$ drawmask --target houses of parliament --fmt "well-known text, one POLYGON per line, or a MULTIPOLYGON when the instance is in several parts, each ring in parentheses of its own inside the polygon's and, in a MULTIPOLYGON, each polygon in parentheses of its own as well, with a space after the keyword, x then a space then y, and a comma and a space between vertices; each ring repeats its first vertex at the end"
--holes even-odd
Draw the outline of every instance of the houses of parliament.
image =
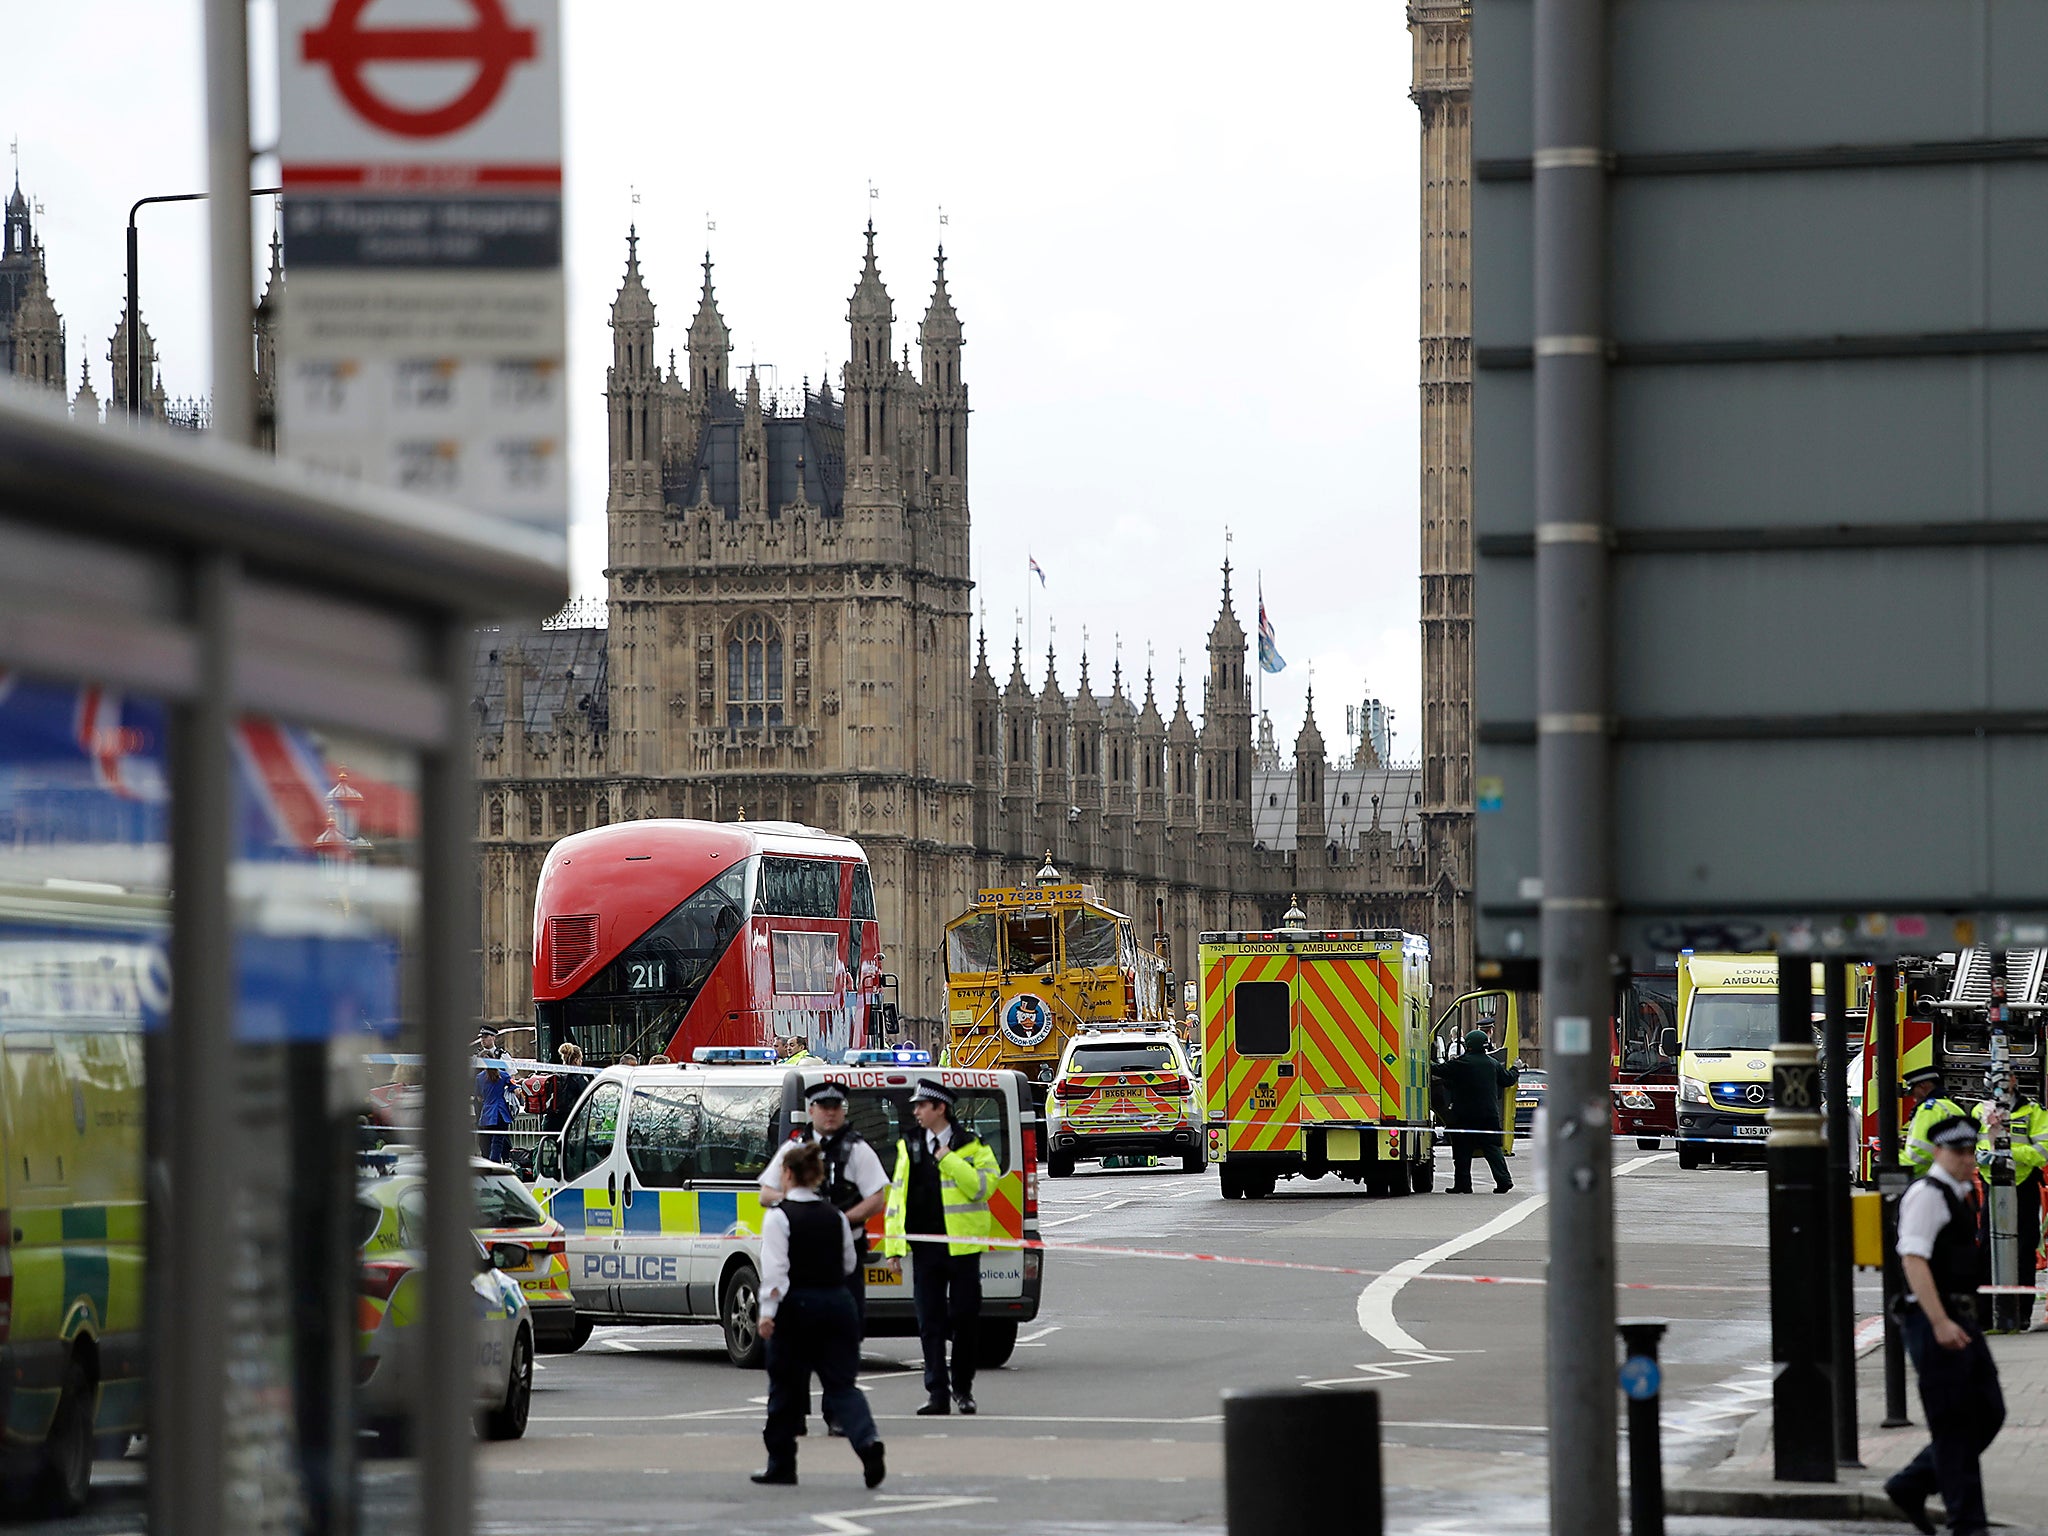
POLYGON ((1310 706, 1286 763, 1253 713, 1247 639, 1226 563, 1195 700, 1184 681, 1101 673, 1085 655, 1071 686, 1016 645, 994 661, 971 625, 969 377, 964 328, 939 250, 912 346, 880 268, 873 228, 855 248, 840 381, 778 394, 731 372, 732 341, 708 257, 682 347, 665 346, 635 233, 611 311, 607 600, 534 629, 482 631, 478 645, 487 1014, 507 1020, 528 1014, 533 889, 546 848, 561 835, 614 820, 655 816, 804 821, 859 839, 875 872, 882 933, 906 1020, 927 1035, 944 1015, 943 926, 985 886, 1026 882, 1046 859, 1169 939, 1177 973, 1191 975, 1194 940, 1202 930, 1275 926, 1297 898, 1314 926, 1435 929, 1439 895, 1425 866, 1420 770, 1383 764, 1384 738, 1332 756, 1310 706))
MULTIPOLYGON (((909 1027, 929 1039, 944 1016, 943 927, 981 887, 1026 882, 1046 859, 1168 939, 1176 974, 1189 977, 1200 931, 1273 927, 1297 899, 1315 928, 1400 928, 1430 937, 1440 999, 1470 985, 1472 883, 1469 205, 1469 23, 1464 0, 1410 0, 1415 100, 1422 113, 1422 762, 1392 765, 1383 731, 1332 754, 1310 702, 1287 757, 1252 707, 1249 647, 1226 562, 1199 678, 1139 678, 1082 657, 1072 687, 1016 645, 994 661, 972 622, 969 390, 965 334, 939 250, 913 341, 882 276, 873 227, 846 253, 853 267, 840 380, 780 393, 736 375, 708 256, 687 332, 666 346, 632 231, 610 319, 606 594, 533 627, 479 631, 476 645, 484 1015, 496 1023, 530 1020, 533 893, 546 848, 563 835, 616 820, 661 816, 802 821, 858 838, 873 867, 887 959, 909 1027)), ((6 206, 0 261, 0 370, 64 392, 72 375, 29 204, 17 186, 6 206)), ((273 328, 285 286, 275 248, 254 336, 260 409, 274 401, 273 328)), ((140 413, 197 426, 204 412, 166 400, 144 327, 140 413)), ((111 411, 127 412, 125 319, 110 341, 111 411)), ((83 361, 73 413, 98 420, 101 408, 83 361)))

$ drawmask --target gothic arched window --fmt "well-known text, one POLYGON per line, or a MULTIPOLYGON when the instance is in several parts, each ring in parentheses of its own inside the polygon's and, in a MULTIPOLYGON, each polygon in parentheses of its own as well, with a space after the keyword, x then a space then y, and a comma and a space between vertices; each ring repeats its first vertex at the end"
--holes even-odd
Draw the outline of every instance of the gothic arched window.
POLYGON ((763 614, 748 614, 735 622, 728 636, 726 675, 727 719, 728 729, 778 727, 785 723, 782 705, 784 693, 783 641, 778 627, 763 614))

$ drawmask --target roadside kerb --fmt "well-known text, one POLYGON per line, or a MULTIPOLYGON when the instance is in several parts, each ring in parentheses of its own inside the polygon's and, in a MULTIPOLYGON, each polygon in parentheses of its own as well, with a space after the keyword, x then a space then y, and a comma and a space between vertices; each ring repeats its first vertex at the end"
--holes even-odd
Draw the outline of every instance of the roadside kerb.
MULTIPOLYGON (((1744 1424, 1729 1455, 1721 1463, 1682 1475, 1666 1491, 1667 1513, 1674 1516, 1902 1523, 1882 1484, 1924 1446, 1927 1433, 1916 1392, 1910 1400, 1913 1423, 1893 1429, 1878 1428, 1884 1397, 1880 1330, 1866 1326, 1858 1335, 1858 1396, 1865 1470, 1841 1469, 1841 1480, 1833 1484, 1778 1483, 1772 1479, 1771 1410, 1765 1407, 1744 1424)), ((2007 1402, 2007 1421, 1983 1460, 1987 1502, 1995 1524, 2006 1530, 2041 1530, 2039 1450, 2048 1440, 2048 1331, 1990 1338, 2007 1402)))

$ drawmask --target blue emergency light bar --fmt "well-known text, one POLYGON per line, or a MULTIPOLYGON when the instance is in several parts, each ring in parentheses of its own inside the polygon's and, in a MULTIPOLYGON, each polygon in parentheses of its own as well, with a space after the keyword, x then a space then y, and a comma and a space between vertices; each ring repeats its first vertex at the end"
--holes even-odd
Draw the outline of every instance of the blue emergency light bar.
POLYGON ((847 1051, 843 1063, 850 1066, 930 1066, 932 1059, 930 1053, 922 1049, 901 1048, 897 1049, 864 1049, 847 1051))
POLYGON ((691 1060, 698 1065, 773 1065, 778 1058, 774 1049, 769 1047, 725 1047, 708 1046, 695 1048, 691 1060))

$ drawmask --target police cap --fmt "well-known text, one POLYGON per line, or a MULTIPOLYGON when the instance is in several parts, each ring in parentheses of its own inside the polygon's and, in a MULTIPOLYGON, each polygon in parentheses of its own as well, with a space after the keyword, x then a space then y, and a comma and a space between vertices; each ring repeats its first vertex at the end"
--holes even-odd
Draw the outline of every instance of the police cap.
POLYGON ((831 1106, 844 1104, 848 1096, 846 1085, 836 1080, 827 1079, 810 1085, 805 1089, 804 1096, 808 1103, 831 1106))
POLYGON ((1938 1067, 1931 1065, 1921 1065, 1908 1070, 1902 1076, 1902 1081, 1908 1085, 1915 1085, 1925 1082, 1939 1083, 1943 1074, 1938 1067))
POLYGON ((941 1104, 950 1108, 955 1104, 955 1095, 952 1089, 933 1079, 921 1078, 911 1096, 911 1101, 925 1100, 941 1104))
POLYGON ((1933 1145, 1959 1151, 1974 1151, 1979 1141, 1979 1130, 1973 1121, 1963 1115, 1952 1115, 1944 1118, 1930 1129, 1929 1140, 1933 1145))

